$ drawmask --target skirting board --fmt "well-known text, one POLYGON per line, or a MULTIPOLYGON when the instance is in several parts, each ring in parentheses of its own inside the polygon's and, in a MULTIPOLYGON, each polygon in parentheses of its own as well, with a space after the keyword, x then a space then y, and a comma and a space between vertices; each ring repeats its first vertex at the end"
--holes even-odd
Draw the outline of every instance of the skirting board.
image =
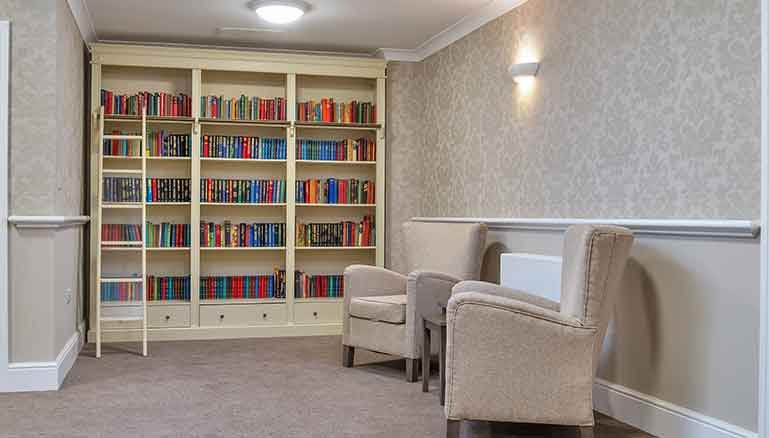
POLYGON ((84 343, 84 337, 77 330, 61 350, 55 361, 47 362, 18 362, 8 364, 7 381, 0 386, 0 392, 54 391, 59 389, 66 376, 74 364, 84 343))
POLYGON ((597 378, 593 388, 594 408, 599 412, 660 438, 759 438, 757 433, 693 411, 619 385, 597 378))

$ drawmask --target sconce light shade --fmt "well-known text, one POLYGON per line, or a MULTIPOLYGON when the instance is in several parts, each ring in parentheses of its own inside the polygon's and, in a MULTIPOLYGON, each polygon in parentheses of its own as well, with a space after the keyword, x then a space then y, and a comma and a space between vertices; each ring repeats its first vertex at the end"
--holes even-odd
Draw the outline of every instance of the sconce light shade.
POLYGON ((539 62, 530 62, 528 63, 520 63, 511 65, 509 69, 510 74, 513 76, 513 80, 516 82, 523 78, 533 78, 538 72, 540 64, 539 62))

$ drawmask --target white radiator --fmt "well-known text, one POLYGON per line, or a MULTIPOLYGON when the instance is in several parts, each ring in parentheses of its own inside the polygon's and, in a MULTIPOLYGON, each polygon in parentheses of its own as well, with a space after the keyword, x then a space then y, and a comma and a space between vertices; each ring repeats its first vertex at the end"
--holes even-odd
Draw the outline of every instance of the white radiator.
POLYGON ((547 298, 556 302, 560 302, 560 293, 561 257, 521 253, 502 253, 500 263, 500 282, 502 286, 524 291, 547 298))

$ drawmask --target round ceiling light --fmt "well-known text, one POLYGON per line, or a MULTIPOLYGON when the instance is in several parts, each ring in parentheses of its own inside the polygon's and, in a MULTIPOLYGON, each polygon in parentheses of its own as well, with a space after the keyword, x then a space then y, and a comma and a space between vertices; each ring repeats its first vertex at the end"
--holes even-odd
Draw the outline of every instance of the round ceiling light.
POLYGON ((297 20, 303 16, 309 9, 309 5, 301 1, 283 0, 265 0, 251 2, 251 8, 265 21, 276 24, 286 24, 297 20))

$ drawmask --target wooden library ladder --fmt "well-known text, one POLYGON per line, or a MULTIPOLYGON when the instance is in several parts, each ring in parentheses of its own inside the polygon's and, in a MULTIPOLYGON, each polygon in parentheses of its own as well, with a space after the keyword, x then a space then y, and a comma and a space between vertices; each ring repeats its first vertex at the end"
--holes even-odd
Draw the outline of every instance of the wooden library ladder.
MULTIPOLYGON (((98 248, 96 256, 96 357, 101 358, 102 334, 112 331, 125 331, 124 327, 102 328, 103 323, 120 324, 127 322, 141 322, 141 328, 134 331, 141 331, 142 349, 142 356, 148 355, 147 335, 146 248, 145 242, 146 225, 146 108, 142 110, 141 118, 123 120, 129 123, 141 124, 141 135, 104 135, 105 114, 103 105, 99 110, 98 119, 99 159, 97 197, 99 205, 96 222, 98 248), (141 232, 140 241, 109 242, 108 247, 131 250, 116 252, 116 254, 134 254, 138 251, 141 257, 141 276, 104 276, 102 272, 102 253, 106 247, 102 237, 103 211, 111 209, 128 209, 141 211, 140 227, 141 232), (104 141, 110 140, 138 141, 141 160, 141 169, 104 168, 104 141), (104 202, 104 175, 139 177, 140 181, 140 198, 138 202, 104 202), (136 284, 140 288, 138 301, 102 301, 102 284, 136 284)), ((110 160, 121 162, 122 160, 110 160)))

